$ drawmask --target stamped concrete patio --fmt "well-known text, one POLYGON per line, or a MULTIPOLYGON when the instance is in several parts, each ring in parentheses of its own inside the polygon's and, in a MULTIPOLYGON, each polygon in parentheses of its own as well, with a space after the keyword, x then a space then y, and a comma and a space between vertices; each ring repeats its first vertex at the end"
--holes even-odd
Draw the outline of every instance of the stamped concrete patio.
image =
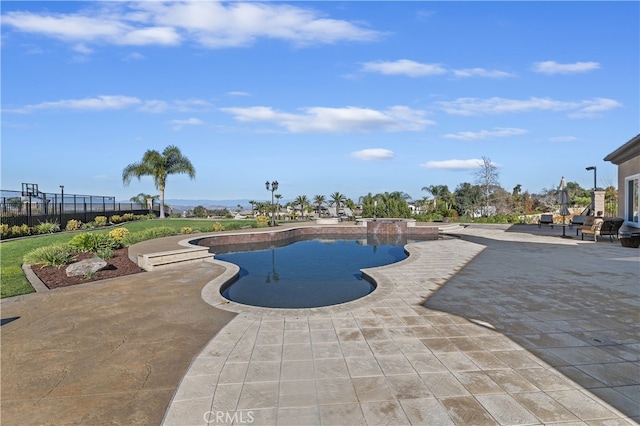
POLYGON ((279 310, 248 307, 223 300, 217 290, 225 277, 221 267, 210 262, 166 272, 141 274, 158 279, 153 286, 141 286, 135 294, 139 305, 117 311, 119 334, 130 338, 108 345, 108 357, 82 348, 95 347, 110 327, 91 323, 89 318, 105 315, 101 294, 116 292, 121 299, 112 299, 117 307, 137 283, 132 277, 82 288, 64 289, 2 301, 2 318, 21 317, 2 326, 2 424, 150 424, 183 425, 232 424, 426 424, 636 424, 640 419, 640 347, 638 308, 640 304, 640 252, 606 240, 597 242, 560 238, 562 230, 529 226, 474 225, 449 231, 458 238, 412 244, 408 261, 370 271, 380 288, 363 299, 338 306, 300 310, 279 310), (147 368, 148 379, 130 379, 117 363, 134 359, 147 368), (140 300, 173 287, 178 276, 182 283, 153 307, 140 300), (159 393, 146 392, 151 410, 136 406, 136 400, 152 383, 162 384, 159 393), (158 316, 157 308, 172 310, 175 327, 169 314, 158 316), (174 307, 169 300, 183 292, 185 297, 174 307), (147 309, 158 326, 145 325, 147 309), (95 375, 81 380, 82 365, 95 375), (107 387, 103 377, 119 371, 107 387), (53 310, 40 319, 37 309, 53 310), (149 344, 162 354, 144 350, 149 344), (135 330, 144 325, 144 339, 135 330), (54 373, 48 367, 51 362, 59 367, 54 373), (172 350, 180 354, 172 363, 172 350))

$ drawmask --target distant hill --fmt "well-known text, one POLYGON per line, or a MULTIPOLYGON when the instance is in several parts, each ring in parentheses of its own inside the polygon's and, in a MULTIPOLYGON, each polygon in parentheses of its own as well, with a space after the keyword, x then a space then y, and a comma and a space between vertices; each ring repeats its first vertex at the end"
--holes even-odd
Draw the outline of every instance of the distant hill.
POLYGON ((248 199, 226 200, 196 200, 174 199, 166 199, 164 204, 171 205, 174 209, 174 211, 179 211, 190 210, 197 206, 202 206, 208 209, 222 209, 226 208, 231 211, 235 211, 238 205, 242 205, 242 210, 247 210, 252 209, 248 199))

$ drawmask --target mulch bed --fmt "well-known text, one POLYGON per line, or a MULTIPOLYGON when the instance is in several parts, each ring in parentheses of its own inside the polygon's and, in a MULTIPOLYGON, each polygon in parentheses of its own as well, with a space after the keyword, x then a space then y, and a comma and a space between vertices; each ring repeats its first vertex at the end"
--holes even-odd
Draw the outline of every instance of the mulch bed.
MULTIPOLYGON (((81 277, 67 277, 66 272, 66 267, 56 268, 56 267, 33 265, 32 270, 49 289, 64 287, 128 275, 144 272, 144 270, 128 258, 128 248, 114 250, 114 257, 107 260, 107 267, 104 269, 95 273, 91 278, 81 277)), ((94 257, 92 253, 81 253, 76 256, 76 261, 78 261, 94 257)))

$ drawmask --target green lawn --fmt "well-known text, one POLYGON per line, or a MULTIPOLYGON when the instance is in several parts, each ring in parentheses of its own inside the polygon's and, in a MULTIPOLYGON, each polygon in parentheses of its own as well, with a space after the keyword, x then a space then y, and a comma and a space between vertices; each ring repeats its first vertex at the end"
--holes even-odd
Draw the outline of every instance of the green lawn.
MULTIPOLYGON (((39 247, 68 242, 75 235, 80 232, 87 232, 106 233, 115 227, 110 227, 89 231, 64 232, 60 233, 36 236, 15 240, 3 241, 0 245, 0 297, 5 298, 34 292, 34 290, 24 275, 21 267, 23 256, 27 253, 39 247)), ((218 222, 227 228, 237 228, 255 225, 255 220, 216 220, 194 219, 157 219, 153 220, 142 220, 119 225, 128 229, 131 233, 162 226, 167 226, 175 229, 176 234, 180 234, 182 227, 190 227, 194 231, 211 232, 213 223, 218 222)))

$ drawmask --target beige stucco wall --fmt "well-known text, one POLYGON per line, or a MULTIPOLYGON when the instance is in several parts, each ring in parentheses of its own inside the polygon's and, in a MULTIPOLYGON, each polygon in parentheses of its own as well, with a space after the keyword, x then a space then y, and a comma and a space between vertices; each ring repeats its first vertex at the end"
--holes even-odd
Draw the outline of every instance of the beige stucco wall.
MULTIPOLYGON (((632 175, 639 174, 640 172, 640 155, 622 163, 618 167, 618 195, 619 217, 625 217, 625 209, 626 195, 625 178, 632 175)), ((625 225, 621 230, 632 230, 637 232, 638 228, 632 227, 634 228, 625 225)))

